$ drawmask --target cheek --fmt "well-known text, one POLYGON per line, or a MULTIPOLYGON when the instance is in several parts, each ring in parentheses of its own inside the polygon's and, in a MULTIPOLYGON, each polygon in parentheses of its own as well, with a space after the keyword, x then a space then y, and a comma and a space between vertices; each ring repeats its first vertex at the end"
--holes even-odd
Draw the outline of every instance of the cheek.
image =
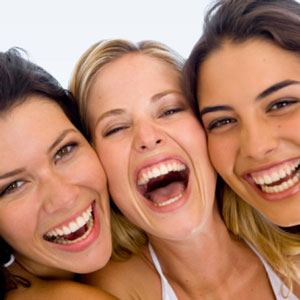
POLYGON ((225 178, 231 174, 233 169, 234 169, 235 156, 235 152, 233 143, 225 139, 223 139, 212 137, 208 137, 208 150, 211 161, 213 165, 216 170, 221 176, 225 178))
POLYGON ((13 203, 5 208, 1 208, 0 213, 1 217, 0 226, 1 237, 10 245, 14 248, 20 248, 20 245, 24 244, 28 245, 29 239, 33 239, 34 234, 38 217, 35 211, 31 207, 30 201, 26 201, 25 199, 18 199, 21 200, 17 203, 13 203))

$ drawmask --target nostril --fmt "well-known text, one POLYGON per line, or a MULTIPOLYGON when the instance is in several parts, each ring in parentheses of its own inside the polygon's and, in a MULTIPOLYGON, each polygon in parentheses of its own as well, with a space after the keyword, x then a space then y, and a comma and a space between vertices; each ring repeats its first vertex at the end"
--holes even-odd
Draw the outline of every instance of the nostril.
POLYGON ((156 141, 156 144, 162 143, 160 142, 163 140, 159 139, 156 141))
POLYGON ((141 149, 145 150, 143 149, 146 149, 146 147, 147 146, 143 145, 142 144, 141 149))

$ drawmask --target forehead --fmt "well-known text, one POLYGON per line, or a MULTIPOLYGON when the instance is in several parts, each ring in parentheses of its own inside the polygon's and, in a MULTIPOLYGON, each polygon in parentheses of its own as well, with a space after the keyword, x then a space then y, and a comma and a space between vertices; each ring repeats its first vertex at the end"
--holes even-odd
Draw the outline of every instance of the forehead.
POLYGON ((148 93, 152 93, 156 90, 160 90, 168 86, 177 86, 180 90, 180 82, 178 73, 172 65, 160 59, 147 55, 139 53, 131 53, 125 55, 106 65, 102 71, 98 74, 89 94, 89 99, 100 97, 104 95, 113 99, 124 97, 132 94, 145 96, 148 93))
POLYGON ((268 41, 255 39, 240 43, 225 42, 221 48, 212 53, 202 65, 199 71, 198 82, 198 92, 200 95, 218 93, 231 93, 240 90, 248 91, 250 86, 252 92, 258 93, 275 83, 285 80, 298 80, 300 73, 300 57, 293 52, 285 50, 268 41))

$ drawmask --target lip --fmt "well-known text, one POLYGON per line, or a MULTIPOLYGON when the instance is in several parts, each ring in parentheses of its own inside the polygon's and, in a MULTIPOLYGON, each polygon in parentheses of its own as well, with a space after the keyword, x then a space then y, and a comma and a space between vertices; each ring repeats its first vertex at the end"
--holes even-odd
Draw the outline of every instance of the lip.
MULTIPOLYGON (((137 191, 138 194, 140 198, 142 198, 144 203, 146 203, 147 207, 156 212, 163 213, 167 213, 172 212, 183 206, 188 200, 191 192, 191 181, 189 178, 188 183, 188 184, 182 197, 178 200, 165 206, 161 206, 161 207, 153 205, 151 202, 144 197, 137 191)), ((189 168, 188 164, 180 157, 177 155, 161 155, 161 156, 153 158, 144 162, 135 170, 134 177, 135 181, 135 185, 137 184, 138 176, 141 170, 163 162, 165 161, 172 160, 177 160, 188 167, 189 168)))
MULTIPOLYGON (((64 251, 75 252, 79 252, 84 250, 90 246, 96 240, 99 235, 100 231, 100 224, 98 208, 96 205, 96 201, 94 200, 93 202, 87 206, 86 205, 86 209, 92 204, 92 209, 94 217, 94 224, 92 229, 88 236, 83 240, 77 242, 73 244, 62 244, 54 243, 47 241, 52 247, 58 248, 64 251)), ((70 218, 69 217, 69 221, 72 221, 74 217, 70 218)), ((62 224, 68 224, 68 221, 61 223, 62 224)), ((75 215, 76 216, 75 219, 81 213, 75 215)), ((84 210, 81 211, 82 214, 84 210)), ((58 226, 54 227, 55 228, 58 226)))
POLYGON ((257 194, 264 199, 268 201, 281 201, 286 200, 292 197, 298 193, 299 193, 300 189, 300 181, 299 181, 294 185, 287 189, 283 191, 275 193, 267 193, 261 190, 254 181, 251 174, 264 171, 268 171, 270 173, 278 167, 288 162, 291 163, 291 162, 299 160, 299 157, 294 158, 290 159, 288 159, 278 162, 273 163, 257 168, 249 170, 243 173, 242 177, 257 194))

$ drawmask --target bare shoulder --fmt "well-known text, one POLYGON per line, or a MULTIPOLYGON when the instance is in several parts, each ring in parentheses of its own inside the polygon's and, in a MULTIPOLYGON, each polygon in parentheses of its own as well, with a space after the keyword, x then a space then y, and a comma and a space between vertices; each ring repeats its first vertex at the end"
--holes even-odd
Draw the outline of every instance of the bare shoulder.
POLYGON ((56 300, 66 299, 79 300, 114 300, 119 299, 99 289, 83 284, 70 281, 47 280, 40 280, 39 282, 35 282, 32 287, 26 288, 21 287, 17 289, 13 290, 7 294, 5 300, 43 300, 47 299, 56 300))
POLYGON ((150 258, 146 252, 142 256, 132 256, 129 260, 122 262, 111 261, 102 269, 93 273, 84 276, 83 281, 108 292, 123 300, 135 299, 152 300, 161 298, 161 286, 160 279, 154 267, 150 258))

